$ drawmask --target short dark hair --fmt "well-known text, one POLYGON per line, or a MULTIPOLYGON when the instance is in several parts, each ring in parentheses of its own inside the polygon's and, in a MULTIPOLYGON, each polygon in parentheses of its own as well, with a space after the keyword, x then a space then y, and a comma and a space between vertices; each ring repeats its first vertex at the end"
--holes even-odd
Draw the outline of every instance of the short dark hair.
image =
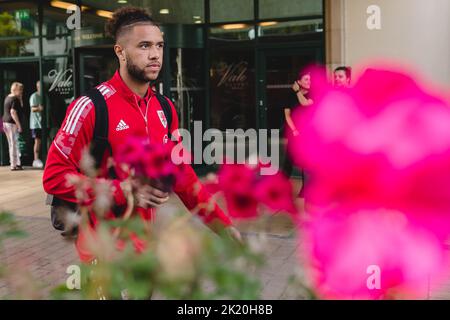
POLYGON ((333 71, 335 72, 340 71, 344 71, 346 75, 347 78, 350 79, 351 79, 352 70, 351 67, 344 66, 340 66, 338 67, 333 71))
POLYGON ((105 27, 106 34, 113 38, 115 42, 125 28, 137 23, 147 23, 159 27, 158 23, 152 18, 149 12, 142 8, 127 6, 119 9, 114 12, 112 17, 107 23, 105 27))
POLYGON ((310 72, 310 71, 302 69, 298 72, 297 79, 295 79, 300 81, 304 76, 312 74, 310 72))

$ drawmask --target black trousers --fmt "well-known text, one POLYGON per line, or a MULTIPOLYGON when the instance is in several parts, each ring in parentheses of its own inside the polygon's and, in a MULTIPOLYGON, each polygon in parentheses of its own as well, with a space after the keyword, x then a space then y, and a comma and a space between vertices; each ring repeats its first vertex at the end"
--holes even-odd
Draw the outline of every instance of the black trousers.
MULTIPOLYGON (((284 161, 281 170, 289 179, 292 174, 293 168, 293 163, 288 152, 288 147, 286 144, 286 148, 284 161)), ((304 171, 302 168, 298 168, 300 173, 300 177, 302 180, 302 186, 297 197, 304 198, 304 193, 306 180, 306 176, 304 171)))

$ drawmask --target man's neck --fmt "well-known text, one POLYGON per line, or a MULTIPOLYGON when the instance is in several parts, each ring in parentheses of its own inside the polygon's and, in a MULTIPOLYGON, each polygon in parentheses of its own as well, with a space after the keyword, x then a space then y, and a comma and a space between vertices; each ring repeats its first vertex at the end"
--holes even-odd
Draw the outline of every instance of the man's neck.
POLYGON ((145 97, 148 91, 149 85, 149 83, 145 83, 139 82, 133 79, 127 72, 120 69, 119 73, 121 77, 124 82, 132 92, 141 97, 145 97))

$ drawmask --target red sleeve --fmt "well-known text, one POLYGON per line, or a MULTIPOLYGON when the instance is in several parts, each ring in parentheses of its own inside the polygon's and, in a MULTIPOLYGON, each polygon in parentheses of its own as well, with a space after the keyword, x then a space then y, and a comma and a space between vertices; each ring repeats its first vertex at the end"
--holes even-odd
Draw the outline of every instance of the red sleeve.
MULTIPOLYGON (((74 187, 66 185, 66 176, 70 174, 82 176, 79 168, 79 164, 83 150, 88 147, 92 139, 95 120, 95 109, 91 101, 86 97, 83 96, 72 102, 68 109, 64 120, 49 150, 43 176, 43 186, 46 193, 53 195, 61 199, 71 202, 77 202, 74 187)), ((126 204, 126 200, 120 186, 120 180, 112 180, 114 187, 114 200, 117 205, 122 205, 126 204)), ((94 199, 88 199, 89 202, 94 199)))
MULTIPOLYGON (((174 191, 190 211, 202 204, 206 206, 211 200, 211 196, 204 186, 201 183, 191 165, 187 164, 180 164, 180 172, 182 172, 182 176, 175 182, 174 191)), ((208 224, 216 221, 213 220, 218 220, 227 227, 232 224, 230 219, 214 201, 212 211, 208 212, 210 210, 200 209, 197 214, 202 218, 203 222, 208 224)), ((171 133, 178 129, 178 119, 176 110, 173 104, 171 103, 172 110, 172 122, 170 130, 171 133)))

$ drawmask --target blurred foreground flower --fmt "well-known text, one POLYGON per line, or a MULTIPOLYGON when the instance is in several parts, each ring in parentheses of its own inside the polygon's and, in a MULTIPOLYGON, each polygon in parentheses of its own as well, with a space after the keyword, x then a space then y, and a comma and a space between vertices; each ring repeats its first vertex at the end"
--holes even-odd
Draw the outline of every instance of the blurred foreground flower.
POLYGON ((336 299, 423 298, 427 292, 431 275, 443 278, 448 266, 448 253, 442 243, 431 233, 419 226, 411 224, 404 213, 400 212, 381 209, 365 209, 344 208, 340 207, 313 218, 310 223, 305 223, 300 230, 306 232, 307 253, 310 258, 309 270, 314 284, 320 297, 336 299), (375 285, 378 280, 380 285, 375 285))
MULTIPOLYGON (((132 138, 108 161, 122 179, 121 188, 126 187, 127 206, 124 213, 118 216, 111 214, 114 185, 103 178, 67 176, 68 183, 75 188, 81 214, 80 229, 77 240, 77 249, 83 261, 90 261, 82 266, 82 288, 77 297, 92 299, 120 299, 126 297, 136 299, 150 299, 155 291, 166 298, 204 299, 209 298, 254 299, 259 298, 259 281, 246 274, 249 269, 256 270, 261 261, 259 253, 254 253, 248 247, 229 236, 233 229, 220 227, 212 230, 196 225, 196 217, 192 215, 181 215, 178 208, 165 212, 152 208, 151 217, 146 216, 147 210, 141 207, 136 199, 140 184, 155 186, 170 193, 175 181, 180 182, 183 177, 183 166, 177 167, 171 159, 172 146, 150 145, 146 139, 132 138), (164 225, 156 223, 161 220, 161 215, 170 221, 164 225)), ((53 293, 53 297, 60 299, 72 296, 64 287, 59 287, 53 293)), ((92 167, 94 162, 88 159, 83 162, 83 171, 95 172, 92 167)), ((202 206, 208 207, 210 203, 204 202, 202 206)))
POLYGON ((263 204, 269 211, 274 212, 282 211, 294 214, 297 212, 294 203, 291 181, 280 173, 273 175, 259 175, 259 166, 252 168, 245 164, 224 164, 221 168, 218 174, 218 179, 217 186, 209 190, 222 191, 226 202, 229 213, 232 217, 244 219, 255 218, 259 215, 258 205, 263 204))
POLYGON ((255 274, 262 262, 261 254, 252 252, 247 246, 243 246, 225 235, 220 237, 193 221, 191 216, 181 215, 172 208, 169 215, 162 211, 164 224, 158 219, 152 227, 152 231, 149 235, 143 231, 141 218, 133 217, 126 221, 114 221, 104 222, 105 227, 94 234, 89 235, 89 246, 97 255, 96 263, 82 265, 82 277, 81 290, 75 293, 62 286, 54 290, 52 297, 58 299, 74 298, 91 299, 122 299, 124 291, 131 299, 148 299, 154 296, 170 299, 258 299, 261 288, 255 274), (118 250, 106 225, 121 228, 136 235, 148 244, 141 252, 136 252, 130 239, 124 236, 122 250, 118 250))
POLYGON ((192 282, 197 275, 199 262, 199 258, 202 253, 202 241, 201 234, 196 231, 186 220, 178 219, 171 223, 166 230, 162 231, 156 246, 156 255, 161 266, 162 270, 162 275, 167 281, 192 282))
POLYGON ((307 169, 309 177, 306 188, 306 198, 310 206, 310 220, 306 225, 311 238, 305 245, 311 256, 311 266, 315 267, 317 288, 325 297, 352 298, 382 298, 413 297, 428 284, 429 276, 439 278, 449 265, 442 245, 449 238, 450 230, 450 109, 449 103, 442 98, 427 92, 409 75, 396 71, 367 69, 353 87, 345 90, 332 88, 322 81, 316 89, 319 93, 315 99, 315 105, 294 114, 294 121, 300 132, 299 136, 290 138, 290 151, 296 164, 307 169), (381 289, 370 291, 366 286, 366 268, 370 265, 378 265, 381 270, 381 289))
POLYGON ((127 141, 119 150, 115 156, 115 160, 117 165, 116 169, 121 172, 132 170, 133 175, 145 180, 151 181, 152 185, 159 187, 162 190, 170 191, 175 181, 178 171, 178 169, 171 159, 171 154, 173 147, 173 143, 161 144, 150 144, 147 139, 138 137, 130 137, 127 141))

